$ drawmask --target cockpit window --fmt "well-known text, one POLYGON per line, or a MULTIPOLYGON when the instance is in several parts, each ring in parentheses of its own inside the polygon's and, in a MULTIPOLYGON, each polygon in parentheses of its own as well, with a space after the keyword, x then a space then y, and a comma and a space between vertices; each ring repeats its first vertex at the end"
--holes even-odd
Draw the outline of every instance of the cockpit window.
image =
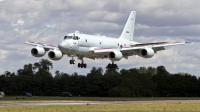
POLYGON ((73 36, 74 41, 75 40, 78 40, 78 36, 73 36))
POLYGON ((64 39, 71 39, 78 40, 79 39, 78 36, 65 36, 64 39))
POLYGON ((72 36, 65 36, 64 39, 72 39, 72 36))

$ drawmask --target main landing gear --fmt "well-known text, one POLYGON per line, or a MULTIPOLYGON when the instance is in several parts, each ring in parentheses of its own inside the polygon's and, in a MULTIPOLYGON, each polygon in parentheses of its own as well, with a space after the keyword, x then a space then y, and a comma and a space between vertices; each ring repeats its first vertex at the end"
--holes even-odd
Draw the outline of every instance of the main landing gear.
POLYGON ((86 62, 85 64, 83 58, 81 58, 82 63, 78 63, 78 67, 81 68, 86 68, 87 66, 86 62))
POLYGON ((86 68, 87 66, 87 64, 85 63, 78 63, 78 67, 81 68, 86 68))
POLYGON ((118 67, 116 63, 115 65, 113 61, 111 65, 110 62, 107 66, 107 68, 112 69, 118 69, 118 67))

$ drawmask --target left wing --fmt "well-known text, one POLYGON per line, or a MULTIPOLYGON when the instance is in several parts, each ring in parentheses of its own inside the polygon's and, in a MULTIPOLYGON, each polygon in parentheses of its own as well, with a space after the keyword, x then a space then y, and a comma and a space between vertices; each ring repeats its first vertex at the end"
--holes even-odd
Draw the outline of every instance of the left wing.
MULTIPOLYGON (((143 49, 147 47, 154 49, 154 51, 166 50, 165 49, 164 47, 168 46, 181 45, 186 43, 190 43, 188 42, 171 42, 173 43, 167 42, 158 42, 156 43, 150 43, 138 44, 132 45, 129 47, 123 47, 123 46, 119 49, 117 49, 117 50, 122 51, 126 51, 137 50, 143 49)), ((103 53, 110 52, 116 49, 117 48, 108 48, 106 49, 97 48, 93 49, 93 52, 96 53, 103 53)))

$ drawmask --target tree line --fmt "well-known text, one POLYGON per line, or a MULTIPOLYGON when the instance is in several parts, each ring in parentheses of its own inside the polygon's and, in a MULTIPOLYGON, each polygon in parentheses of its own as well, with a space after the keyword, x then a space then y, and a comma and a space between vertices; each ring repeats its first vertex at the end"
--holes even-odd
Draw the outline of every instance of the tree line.
POLYGON ((75 96, 81 95, 82 96, 87 96, 110 97, 200 97, 200 78, 186 73, 180 73, 172 74, 167 71, 164 66, 158 66, 157 68, 151 67, 147 67, 134 68, 118 70, 106 68, 105 72, 100 68, 93 67, 87 75, 79 74, 75 73, 71 74, 72 75, 58 71, 56 71, 54 77, 50 71, 52 68, 53 70, 53 65, 51 61, 43 59, 33 64, 28 64, 24 65, 23 69, 19 69, 16 73, 12 73, 8 71, 0 75, 0 91, 4 91, 6 95, 25 95, 25 93, 29 92, 36 96, 60 96, 62 92, 71 92, 75 96))

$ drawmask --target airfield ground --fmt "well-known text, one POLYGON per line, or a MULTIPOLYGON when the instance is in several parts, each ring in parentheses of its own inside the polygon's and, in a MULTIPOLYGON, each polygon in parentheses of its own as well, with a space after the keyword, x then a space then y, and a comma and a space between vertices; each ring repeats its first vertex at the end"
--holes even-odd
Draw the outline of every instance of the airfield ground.
POLYGON ((46 112, 50 112, 54 111, 63 112, 68 111, 83 112, 87 111, 94 112, 101 112, 106 111, 113 112, 111 111, 117 112, 115 111, 121 112, 125 111, 144 112, 199 112, 200 110, 200 98, 147 98, 116 98, 94 97, 37 97, 33 96, 35 97, 18 97, 17 101, 15 97, 8 97, 1 99, 0 100, 0 112, 2 111, 5 112, 9 111, 32 112, 39 112, 37 111, 46 112))

